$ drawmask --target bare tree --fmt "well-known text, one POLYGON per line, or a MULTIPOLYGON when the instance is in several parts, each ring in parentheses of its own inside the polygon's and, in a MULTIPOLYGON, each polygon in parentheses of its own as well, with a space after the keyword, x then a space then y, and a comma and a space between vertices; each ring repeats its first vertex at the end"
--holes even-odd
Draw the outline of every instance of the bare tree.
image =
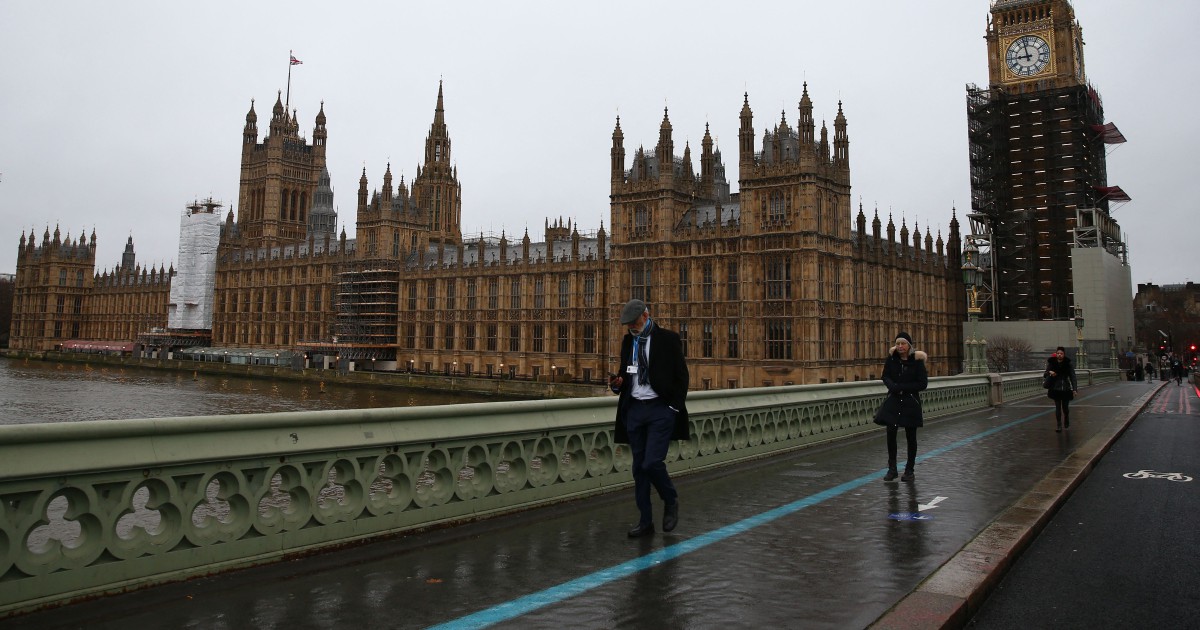
POLYGON ((998 372, 1010 372, 1034 368, 1034 364, 1030 366, 1032 346, 1028 341, 1019 338, 1004 336, 998 336, 988 339, 986 353, 989 369, 998 372))

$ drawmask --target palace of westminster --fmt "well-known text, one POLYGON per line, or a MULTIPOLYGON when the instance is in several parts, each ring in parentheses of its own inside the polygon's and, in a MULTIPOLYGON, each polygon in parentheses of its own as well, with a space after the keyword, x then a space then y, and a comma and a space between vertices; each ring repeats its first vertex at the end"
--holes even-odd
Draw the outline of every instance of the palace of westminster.
POLYGON ((620 305, 634 296, 646 300, 657 322, 682 334, 695 389, 848 381, 875 378, 896 331, 907 330, 931 356, 931 374, 955 374, 961 364, 960 325, 965 311, 959 265, 960 240, 955 220, 946 241, 926 228, 886 225, 851 208, 849 140, 840 102, 831 135, 823 123, 817 130, 806 84, 794 126, 784 117, 758 138, 747 94, 739 115, 738 193, 731 193, 720 151, 705 129, 696 173, 690 146, 678 153, 665 110, 654 150, 637 149, 629 162, 619 117, 611 136, 611 228, 583 234, 569 221, 546 222, 544 238, 462 237, 462 195, 439 88, 422 164, 408 184, 384 171, 381 189, 370 190, 365 169, 358 184, 355 240, 335 233, 336 217, 325 156, 328 133, 323 106, 308 141, 278 99, 261 142, 253 103, 243 126, 238 215, 210 201, 189 206, 182 219, 179 269, 138 268, 130 238, 119 268, 95 272, 96 236, 63 239, 58 232, 20 237, 12 334, 13 349, 37 351, 115 341, 135 352, 187 352, 189 348, 261 349, 293 355, 297 366, 409 371, 477 376, 603 381, 613 368, 622 330, 615 322, 620 305))
POLYGON ((694 390, 875 379, 896 331, 906 330, 929 355, 931 375, 982 369, 975 322, 985 334, 1018 335, 1048 348, 1068 342, 1115 358, 1116 339, 1133 340, 1129 253, 1109 205, 1130 198, 1107 180, 1105 145, 1124 142, 1084 73, 1082 32, 1069 0, 992 0, 986 32, 990 85, 966 89, 972 194, 969 234, 961 235, 957 218, 942 232, 886 222, 851 207, 849 137, 840 101, 831 127, 816 125, 807 85, 803 87, 794 124, 786 115, 757 134, 747 94, 738 117, 738 192, 732 193, 720 152, 706 126, 695 171, 691 146, 678 154, 666 110, 654 148, 627 152, 619 117, 612 132, 609 227, 583 234, 572 221, 547 221, 543 235, 462 237, 462 199, 440 87, 421 166, 410 183, 383 172, 381 188, 370 189, 365 168, 358 184, 355 240, 339 233, 325 157, 327 130, 323 105, 308 141, 278 99, 261 142, 253 102, 243 128, 238 215, 213 202, 193 203, 181 217, 179 268, 141 268, 129 240, 119 267, 96 273, 96 237, 22 234, 19 245, 10 346, 25 351, 113 348, 158 357, 274 355, 296 368, 337 368, 602 383, 614 367, 622 329, 615 322, 619 307, 631 297, 644 298, 657 322, 682 334, 694 390), (971 339, 964 345, 968 270, 971 274, 971 339))

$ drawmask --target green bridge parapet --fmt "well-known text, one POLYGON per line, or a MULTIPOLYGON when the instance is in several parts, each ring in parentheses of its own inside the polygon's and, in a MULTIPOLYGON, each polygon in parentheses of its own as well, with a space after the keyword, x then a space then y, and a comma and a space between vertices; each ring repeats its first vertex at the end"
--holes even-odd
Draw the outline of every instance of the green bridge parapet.
MULTIPOLYGON (((631 486, 629 449, 612 442, 616 397, 605 397, 402 408, 323 411, 0 426, 0 617, 82 598, 275 561, 287 557, 379 537, 451 525, 631 486)), ((880 381, 695 392, 688 397, 693 439, 673 444, 666 459, 673 474, 681 475, 773 455, 879 429, 872 419, 885 391, 880 381)), ((926 418, 948 416, 1042 393, 1040 372, 933 378, 922 398, 926 418)), ((1079 371, 1081 385, 1119 379, 1116 370, 1079 371)))

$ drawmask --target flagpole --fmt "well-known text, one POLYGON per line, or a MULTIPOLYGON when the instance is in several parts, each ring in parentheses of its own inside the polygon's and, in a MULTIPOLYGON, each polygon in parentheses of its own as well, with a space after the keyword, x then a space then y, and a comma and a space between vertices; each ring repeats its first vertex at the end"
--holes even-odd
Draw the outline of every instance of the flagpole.
POLYGON ((293 51, 289 49, 289 58, 287 86, 287 93, 285 99, 285 114, 290 104, 290 77, 292 64, 291 60, 293 55, 293 51))

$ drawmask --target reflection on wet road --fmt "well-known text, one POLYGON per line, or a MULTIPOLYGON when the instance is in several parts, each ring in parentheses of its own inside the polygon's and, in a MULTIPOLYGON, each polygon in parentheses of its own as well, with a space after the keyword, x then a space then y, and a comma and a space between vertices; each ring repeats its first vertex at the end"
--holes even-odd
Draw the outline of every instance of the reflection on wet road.
MULTIPOLYGON (((880 481, 886 472, 884 468, 826 489, 792 502, 683 541, 660 548, 640 557, 601 570, 560 585, 507 602, 486 610, 436 626, 438 630, 454 628, 483 628, 524 615, 544 607, 553 605, 593 589, 675 560, 685 555, 745 533, 750 530, 856 490, 868 484, 880 481)), ((1041 411, 955 441, 918 456, 917 464, 967 446, 998 433, 1026 423, 1046 413, 1041 411)), ((889 516, 901 512, 899 487, 903 485, 907 491, 906 513, 920 513, 920 506, 912 485, 894 483, 889 485, 889 516)), ((927 520, 931 517, 926 517, 908 520, 927 520)))

